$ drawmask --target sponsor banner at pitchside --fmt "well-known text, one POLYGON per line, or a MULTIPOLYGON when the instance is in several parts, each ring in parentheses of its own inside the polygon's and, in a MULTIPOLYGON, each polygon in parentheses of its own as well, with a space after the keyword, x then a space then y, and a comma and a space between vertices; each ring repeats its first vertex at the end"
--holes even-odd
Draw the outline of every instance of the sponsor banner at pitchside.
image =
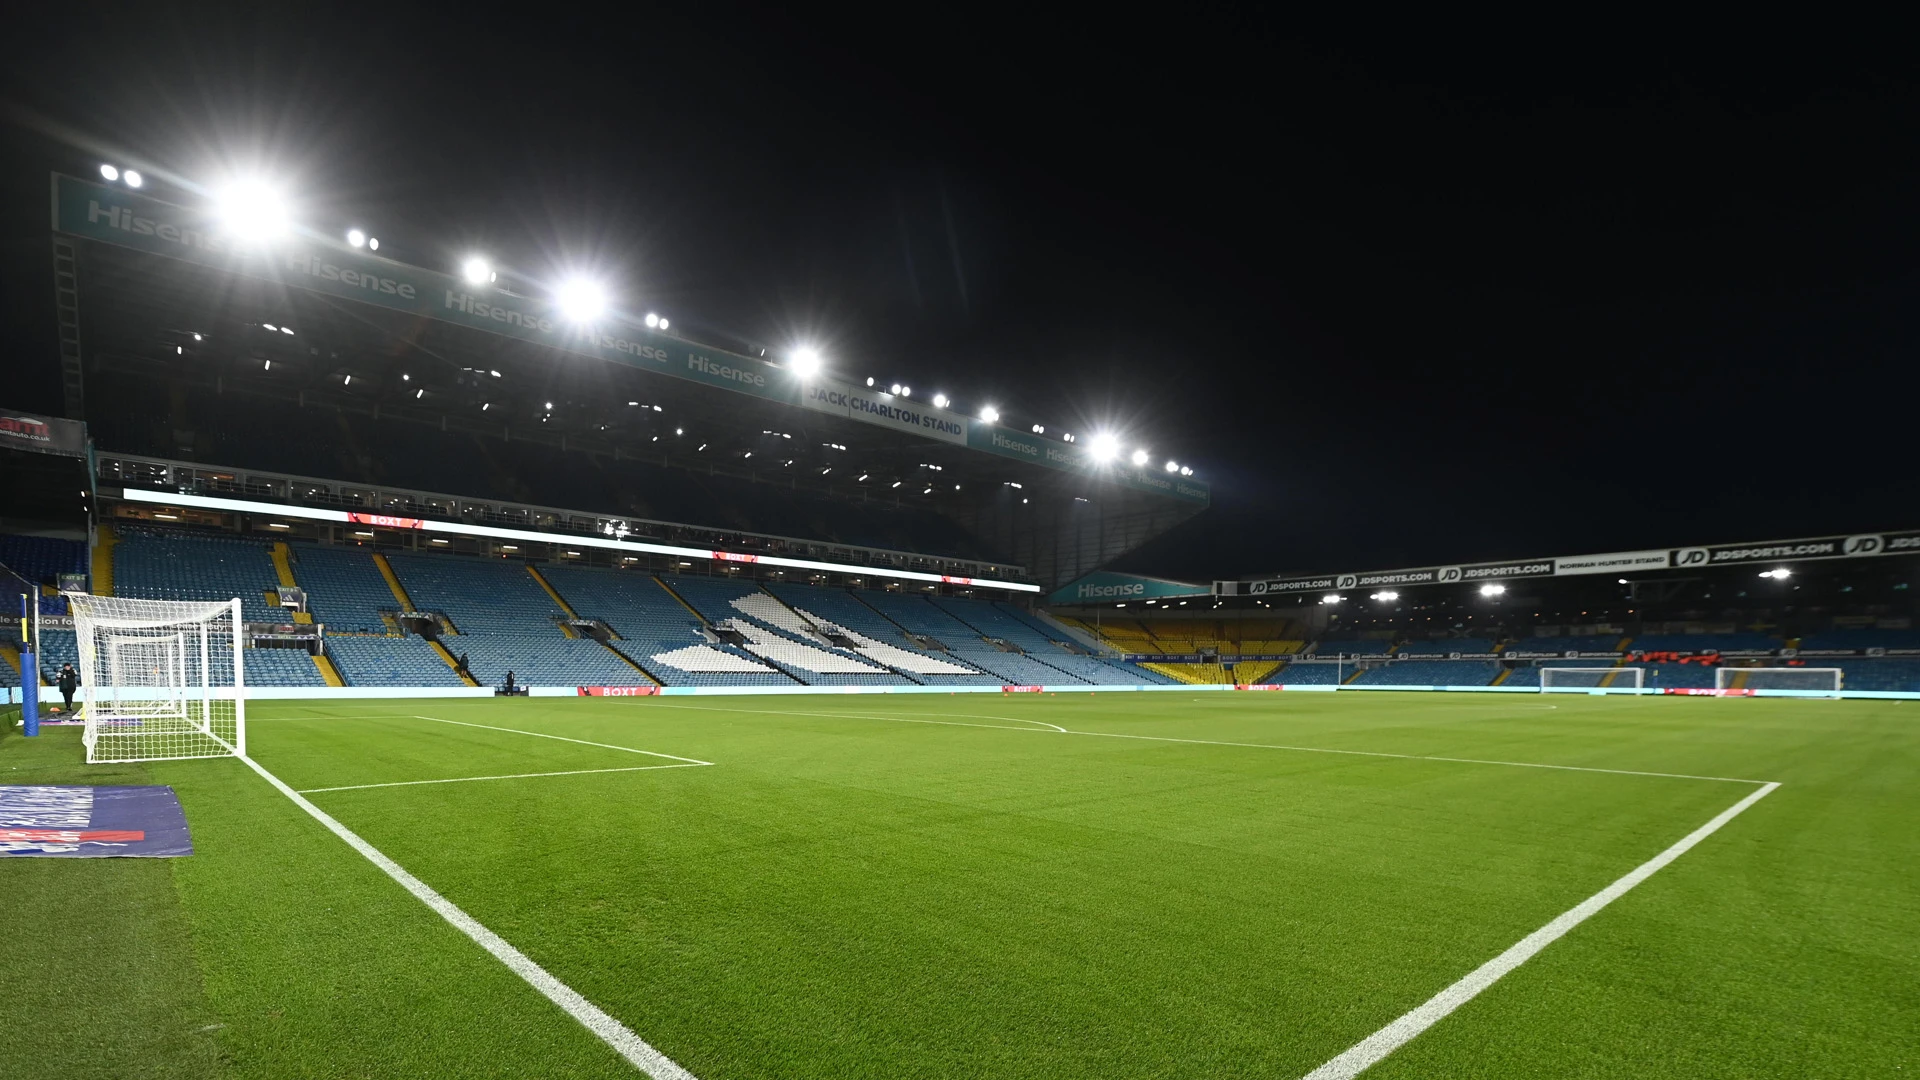
MULTIPOLYGON (((799 380, 791 371, 765 361, 710 348, 610 317, 590 327, 569 322, 548 301, 466 283, 450 275, 403 264, 307 234, 288 236, 265 246, 232 243, 211 214, 67 176, 54 176, 54 230, 152 253, 227 272, 490 332, 771 401, 804 408, 1065 471, 1086 472, 1092 467, 1075 445, 1015 432, 942 409, 828 379, 799 380)), ((1205 505, 1211 496, 1205 483, 1127 466, 1100 466, 1099 471, 1124 487, 1205 505)))

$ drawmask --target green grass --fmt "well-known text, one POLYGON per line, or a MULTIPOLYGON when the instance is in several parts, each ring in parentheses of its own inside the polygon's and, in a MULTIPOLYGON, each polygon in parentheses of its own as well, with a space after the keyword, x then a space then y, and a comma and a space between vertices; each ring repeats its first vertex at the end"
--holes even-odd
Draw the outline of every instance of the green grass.
MULTIPOLYGON (((630 699, 255 704, 249 738, 255 758, 296 789, 662 763, 614 750, 407 717, 410 712, 699 758, 716 766, 366 789, 311 794, 313 801, 703 1080, 748 1077, 1301 1077, 1754 791, 1748 784, 1217 745, 1251 743, 1780 780, 1773 795, 1368 1073, 1368 1077, 1892 1077, 1920 1073, 1920 827, 1920 708, 1902 703, 1447 695, 1149 695, 630 699), (1025 721, 1153 739, 1061 734, 1025 721)), ((66 729, 0 743, 0 782, 160 782, 177 787, 194 830, 197 854, 182 860, 15 861, 0 871, 14 925, 0 976, 18 1031, 58 1031, 57 1039, 0 1039, 0 1076, 634 1076, 625 1062, 238 762, 183 762, 88 772, 66 729)))

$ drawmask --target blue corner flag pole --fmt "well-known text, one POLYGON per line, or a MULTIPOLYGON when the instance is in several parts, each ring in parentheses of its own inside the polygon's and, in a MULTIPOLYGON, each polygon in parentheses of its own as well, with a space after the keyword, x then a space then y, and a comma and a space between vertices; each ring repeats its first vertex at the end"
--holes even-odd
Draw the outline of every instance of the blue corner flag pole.
POLYGON ((28 632, 28 597, 22 594, 21 637, 22 641, 21 662, 21 676, 24 735, 28 737, 39 736, 39 669, 36 655, 32 650, 32 639, 28 632))

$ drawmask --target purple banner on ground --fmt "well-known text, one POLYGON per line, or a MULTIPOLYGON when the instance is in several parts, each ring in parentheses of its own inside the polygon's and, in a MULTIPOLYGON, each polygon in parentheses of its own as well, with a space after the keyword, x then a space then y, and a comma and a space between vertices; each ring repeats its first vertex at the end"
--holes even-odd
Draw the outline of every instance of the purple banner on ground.
POLYGON ((192 855, 192 846, 184 812, 170 786, 0 786, 0 856, 65 857, 174 857, 192 855))

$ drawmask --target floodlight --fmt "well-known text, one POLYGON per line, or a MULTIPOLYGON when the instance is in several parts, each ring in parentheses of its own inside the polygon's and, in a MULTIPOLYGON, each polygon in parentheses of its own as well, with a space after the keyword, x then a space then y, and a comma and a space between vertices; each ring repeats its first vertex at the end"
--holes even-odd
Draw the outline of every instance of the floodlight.
POLYGON ((935 407, 940 408, 946 408, 951 401, 942 393, 936 393, 932 400, 935 407))
POLYGON ((865 381, 865 385, 869 387, 873 387, 875 385, 875 381, 873 377, 867 377, 865 381))
POLYGON ((279 332, 290 336, 294 335, 293 328, 282 326, 279 332))
POLYGON ((1398 593, 1394 591, 1382 591, 1370 595, 1370 599, 1377 601, 1386 602, 1396 601, 1399 597, 1398 593))
POLYGON ((357 248, 365 246, 368 241, 366 234, 360 229, 355 228, 348 230, 346 237, 351 246, 357 248))
POLYGON ((1175 473, 1179 471, 1180 467, 1176 461, 1168 460, 1164 467, 1166 472, 1175 473))
POLYGON ((1091 445, 1091 453, 1096 461, 1110 461, 1118 456, 1119 450, 1117 439, 1111 435, 1102 433, 1094 435, 1091 445))
POLYGON ((204 340, 202 334, 196 332, 192 335, 194 340, 197 342, 204 340))
POLYGON ((1494 584, 1490 583, 1481 586, 1479 590, 1480 595, 1487 597, 1499 596, 1506 592, 1506 587, 1501 584, 1494 584))
POLYGON ((489 264, 482 258, 475 256, 467 259, 462 265, 462 276, 468 283, 477 285, 490 283, 494 276, 489 264))
POLYGON ((126 170, 123 174, 123 179, 127 186, 137 189, 143 186, 143 176, 135 170, 126 170))
POLYGON ((1180 475, 1184 477, 1193 475, 1193 469, 1188 466, 1182 466, 1179 471, 1180 475))
POLYGON ((380 242, 377 238, 369 237, 367 243, 369 250, 376 251, 380 248, 380 242))
POLYGON ((1618 584, 1626 585, 1629 584, 1629 579, 1623 578, 1617 579, 1618 584))
POLYGON ((102 164, 99 168, 101 174, 104 179, 110 182, 118 180, 120 175, 119 170, 114 166, 110 164, 102 164))
POLYGON ((680 436, 684 434, 684 428, 676 428, 674 432, 676 436, 680 436))
POLYGON ((804 346, 793 351, 790 361, 790 365, 795 374, 802 378, 812 378, 820 373, 822 360, 816 349, 804 346))
POLYGON ((1784 568, 1780 568, 1762 572, 1758 575, 1763 578, 1770 578, 1778 580, 1784 580, 1791 576, 1791 570, 1784 568))
POLYGON ((999 411, 994 407, 989 405, 982 408, 980 415, 980 419, 986 423, 996 423, 1000 417, 999 411))
POLYGON ((277 332, 278 328, 277 326, 271 323, 263 323, 262 326, 265 330, 277 332))
POLYGON ((660 319, 657 313, 649 312, 645 317, 644 321, 646 326, 650 328, 657 328, 660 324, 660 319))
POLYGON ((231 183, 218 194, 217 211, 227 230, 242 242, 262 242, 283 234, 288 228, 288 214, 283 199, 277 191, 262 181, 249 179, 231 183))
POLYGON ((669 320, 663 316, 659 321, 659 325, 658 328, 662 330, 668 329, 669 325, 669 320))
POLYGON ((1044 434, 1045 429, 1044 425, 1035 424, 1030 427, 1033 434, 1044 434))
POLYGON ((411 377, 409 373, 403 373, 402 378, 404 382, 410 382, 411 377))
POLYGON ((424 388, 419 388, 416 392, 416 401, 424 396, 424 388))
POLYGON ((1338 594, 1329 594, 1322 597, 1320 604, 1331 605, 1337 604, 1343 601, 1344 597, 1338 594))
POLYGON ((911 390, 910 386, 903 385, 900 390, 900 396, 905 397, 911 397, 911 390))
POLYGON ((1143 466, 1147 464, 1149 459, 1149 453, 1144 449, 1136 449, 1131 456, 1131 462, 1136 466, 1143 466))
POLYGON ((607 306, 606 294, 602 285, 590 279, 577 277, 565 280, 555 292, 555 299, 563 315, 570 320, 579 323, 591 323, 603 315, 607 306))
POLYGON ((894 395, 899 395, 902 387, 896 383, 890 385, 890 389, 889 392, 894 395))
POLYGON ((552 402, 548 401, 549 402, 545 402, 545 409, 552 410, 554 406, 552 402))

